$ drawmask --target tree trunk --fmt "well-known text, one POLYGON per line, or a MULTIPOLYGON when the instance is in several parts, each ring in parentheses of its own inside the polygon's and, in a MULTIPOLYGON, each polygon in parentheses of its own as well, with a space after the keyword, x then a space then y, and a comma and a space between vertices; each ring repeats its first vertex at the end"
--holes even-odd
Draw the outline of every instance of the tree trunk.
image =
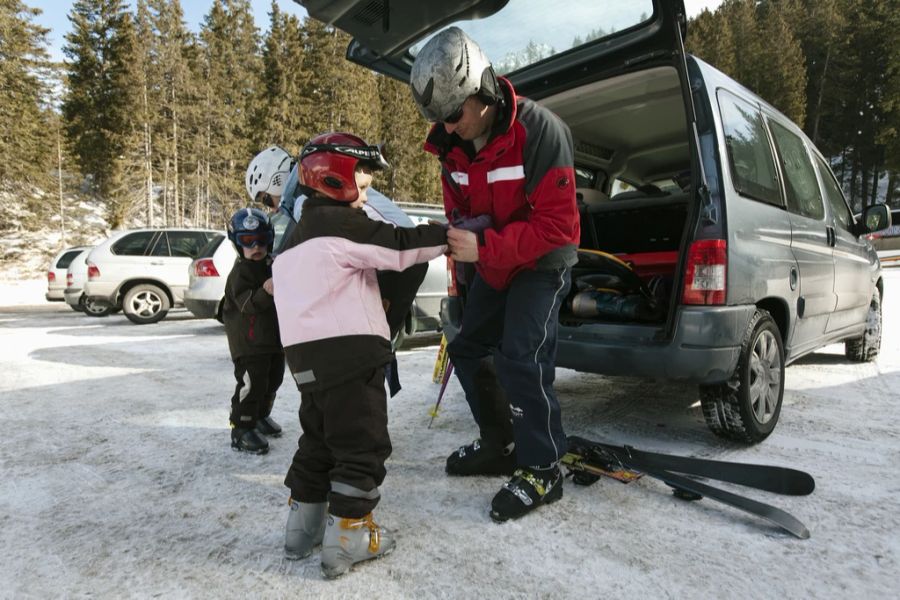
POLYGON ((59 127, 57 127, 56 135, 57 141, 58 177, 59 209, 61 229, 61 242, 63 247, 67 246, 66 239, 65 217, 64 208, 63 187, 62 176, 63 178, 61 144, 59 127))
POLYGON ((169 160, 167 157, 164 164, 164 174, 163 197, 163 225, 164 227, 168 226, 168 213, 169 215, 168 205, 169 187, 168 183, 169 165, 169 160))
POLYGON ((878 165, 873 166, 872 184, 869 205, 873 205, 877 203, 878 191, 879 169, 878 165))
POLYGON ((893 206, 894 196, 894 189, 898 182, 897 172, 891 171, 889 175, 888 182, 887 190, 886 191, 885 204, 889 206, 893 206))
POLYGON ((173 118, 172 122, 173 132, 172 148, 173 156, 173 177, 174 181, 173 204, 174 215, 173 216, 173 225, 183 227, 183 212, 180 207, 179 186, 178 140, 178 126, 177 115, 173 109, 173 118))
POLYGON ((152 134, 149 119, 149 110, 147 94, 147 86, 145 82, 143 89, 143 105, 145 121, 144 124, 144 149, 145 155, 144 159, 147 209, 147 213, 148 227, 154 227, 154 210, 152 164, 152 134))
POLYGON ((818 144, 818 132, 822 101, 824 93, 825 82, 828 69, 831 49, 829 45, 826 52, 823 69, 818 89, 813 119, 812 133, 811 138, 814 144, 818 144))

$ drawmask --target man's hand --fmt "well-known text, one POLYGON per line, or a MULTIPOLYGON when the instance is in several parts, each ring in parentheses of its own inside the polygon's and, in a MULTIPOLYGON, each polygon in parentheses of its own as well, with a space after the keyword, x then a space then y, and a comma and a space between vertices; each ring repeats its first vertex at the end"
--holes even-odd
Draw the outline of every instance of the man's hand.
POLYGON ((263 283, 263 288, 265 291, 271 295, 274 295, 274 289, 273 280, 274 279, 270 278, 263 283))
POLYGON ((455 228, 451 226, 448 231, 447 237, 450 248, 450 254, 453 259, 459 262, 470 263, 477 262, 479 257, 478 252, 478 242, 476 234, 470 231, 455 228))

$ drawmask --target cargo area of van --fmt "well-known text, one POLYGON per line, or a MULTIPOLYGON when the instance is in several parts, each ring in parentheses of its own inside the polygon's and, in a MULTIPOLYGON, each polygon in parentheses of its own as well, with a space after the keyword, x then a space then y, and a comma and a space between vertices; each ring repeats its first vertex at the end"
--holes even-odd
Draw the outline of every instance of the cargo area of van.
POLYGON ((578 181, 577 198, 581 224, 578 264, 572 270, 572 289, 560 313, 561 324, 574 326, 601 322, 648 324, 664 324, 675 302, 676 273, 691 205, 690 151, 685 109, 678 75, 673 67, 657 67, 598 81, 548 98, 542 101, 569 125, 574 139, 578 181))

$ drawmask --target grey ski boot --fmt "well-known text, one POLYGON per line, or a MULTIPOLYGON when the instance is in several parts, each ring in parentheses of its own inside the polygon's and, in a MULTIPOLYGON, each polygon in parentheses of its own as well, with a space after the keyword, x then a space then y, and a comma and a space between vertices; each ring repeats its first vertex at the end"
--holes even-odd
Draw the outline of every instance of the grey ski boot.
POLYGON ((379 526, 373 520, 372 514, 370 513, 364 517, 356 519, 338 517, 328 514, 321 556, 321 568, 326 578, 335 578, 347 572, 353 564, 389 554, 395 547, 395 537, 390 531, 379 526))
POLYGON ((305 503, 289 499, 289 512, 286 527, 284 551, 286 559, 293 560, 298 560, 309 556, 312 552, 313 548, 321 544, 324 536, 327 511, 327 503, 305 503))

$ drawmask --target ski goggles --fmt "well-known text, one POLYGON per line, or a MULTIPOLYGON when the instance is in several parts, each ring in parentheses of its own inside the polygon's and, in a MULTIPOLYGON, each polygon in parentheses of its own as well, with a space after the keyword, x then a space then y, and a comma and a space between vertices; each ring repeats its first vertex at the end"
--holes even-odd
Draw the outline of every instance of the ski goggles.
POLYGON ((251 232, 237 233, 235 237, 238 245, 245 248, 252 248, 256 246, 266 247, 274 241, 274 234, 270 231, 263 232, 251 232))
POLYGON ((460 121, 464 113, 464 103, 459 106, 459 108, 454 111, 444 118, 440 120, 441 123, 448 124, 455 124, 460 121))
POLYGON ((370 164, 375 168, 380 169, 389 168, 389 165, 384 158, 380 146, 356 146, 340 144, 307 144, 301 151, 300 160, 312 154, 319 152, 330 152, 352 157, 370 164))

